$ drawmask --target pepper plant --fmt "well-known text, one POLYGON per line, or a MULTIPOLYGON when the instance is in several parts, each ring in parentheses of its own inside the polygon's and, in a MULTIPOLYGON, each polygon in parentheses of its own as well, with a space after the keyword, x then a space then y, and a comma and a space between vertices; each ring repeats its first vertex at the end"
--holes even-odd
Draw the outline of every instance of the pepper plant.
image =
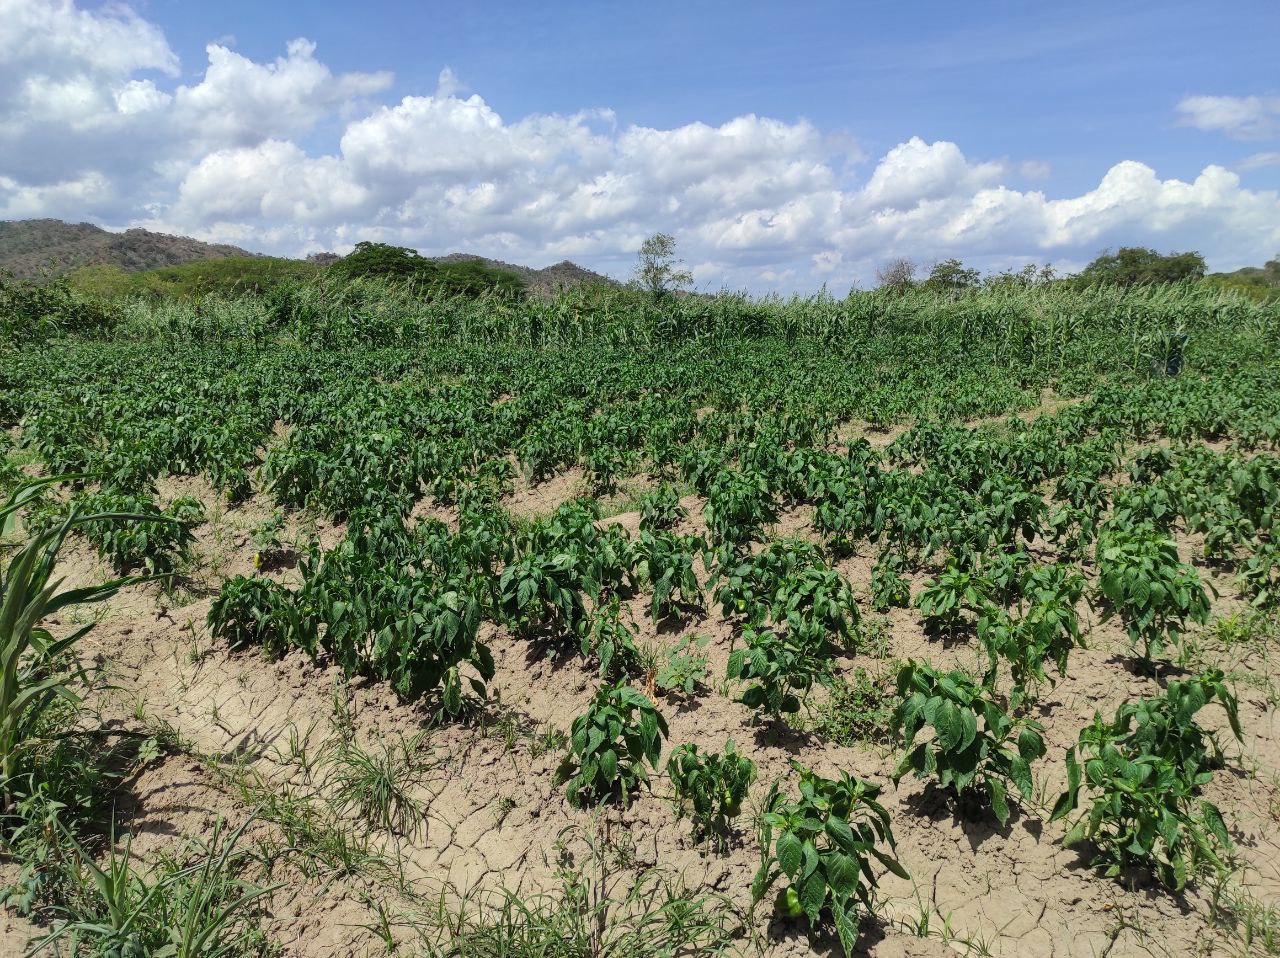
POLYGON ((909 770, 919 778, 933 776, 941 788, 963 800, 976 790, 984 793, 1001 825, 1009 819, 1008 786, 1014 785, 1025 799, 1032 793, 1031 763, 1045 754, 1041 725, 1028 718, 1015 718, 978 683, 962 672, 940 673, 927 664, 909 661, 898 671, 897 690, 901 701, 894 714, 893 725, 906 749, 893 775, 895 783, 909 770), (916 740, 927 725, 934 735, 925 741, 916 740))
POLYGON ((734 742, 728 741, 722 753, 700 752, 696 744, 688 743, 674 749, 667 763, 667 773, 681 807, 690 806, 694 822, 699 834, 713 839, 722 848, 731 832, 731 820, 740 815, 742 803, 757 775, 756 763, 737 752, 734 742))
POLYGON ((1194 569, 1180 562, 1174 541, 1147 525, 1107 528, 1100 537, 1097 548, 1100 590, 1107 606, 1102 621, 1118 616, 1124 624, 1131 643, 1136 647, 1141 644, 1141 661, 1148 670, 1152 667, 1152 658, 1163 650, 1169 642, 1176 642, 1189 621, 1201 624, 1208 622, 1210 611, 1209 599, 1194 569))
POLYGON ((910 876, 893 855, 895 845, 888 814, 878 801, 879 787, 841 771, 837 779, 826 779, 793 761, 792 766, 799 775, 799 797, 789 801, 776 781, 764 802, 760 826, 761 863, 752 884, 752 903, 757 905, 780 879, 785 878, 788 884, 778 892, 774 908, 783 918, 805 916, 811 928, 817 927, 829 913, 845 955, 852 955, 859 927, 858 905, 869 914, 875 913, 873 896, 878 883, 877 865, 906 880, 910 876))
POLYGON ((1095 715, 1094 722, 1081 731, 1078 743, 1067 754, 1068 787, 1053 809, 1051 822, 1067 817, 1078 808, 1082 789, 1087 790, 1090 804, 1062 839, 1067 848, 1087 839, 1096 851, 1090 865, 1104 868, 1107 877, 1116 877, 1135 864, 1150 868, 1167 888, 1177 891, 1203 871, 1221 872, 1232 843, 1218 807, 1199 795, 1199 790, 1213 778, 1210 770, 1190 772, 1175 761, 1137 745, 1119 740, 1112 724, 1095 715))
POLYGON ((731 652, 725 678, 752 683, 741 694, 740 701, 752 709, 764 711, 776 719, 785 714, 798 712, 804 699, 815 684, 825 684, 831 680, 831 654, 835 650, 826 643, 816 644, 809 637, 799 636, 790 632, 747 628, 743 635, 745 645, 731 652))
POLYGON ((916 605, 922 614, 926 631, 952 636, 976 620, 991 599, 995 587, 984 575, 952 561, 942 573, 922 590, 916 598, 916 605))
POLYGON ((237 576, 224 581, 208 612, 207 623, 214 636, 225 640, 232 648, 259 647, 269 659, 278 659, 294 646, 314 652, 315 640, 293 592, 273 580, 256 577, 237 576))
POLYGON ((663 741, 670 734, 665 720, 648 697, 621 681, 600 688, 587 707, 573 722, 567 753, 556 772, 556 783, 565 785, 568 801, 576 807, 599 803, 616 796, 627 806, 635 789, 650 779, 645 765, 657 771, 663 741))

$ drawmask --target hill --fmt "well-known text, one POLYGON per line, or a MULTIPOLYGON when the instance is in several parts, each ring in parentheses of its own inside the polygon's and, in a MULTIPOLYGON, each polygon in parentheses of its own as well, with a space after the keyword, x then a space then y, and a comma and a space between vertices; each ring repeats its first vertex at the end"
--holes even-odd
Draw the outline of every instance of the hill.
POLYGON ((472 254, 457 253, 435 258, 443 262, 477 261, 487 266, 516 273, 524 282, 527 293, 533 296, 547 297, 562 289, 585 285, 603 285, 617 287, 621 284, 609 277, 585 268, 566 260, 541 269, 534 269, 472 254))
MULTIPOLYGON (((301 279, 341 258, 332 253, 313 254, 305 261, 262 256, 231 245, 205 243, 196 239, 136 229, 115 233, 87 223, 73 224, 54 219, 0 221, 0 273, 8 272, 23 280, 72 274, 73 284, 95 292, 112 293, 151 291, 187 292, 235 286, 259 290, 282 278, 301 279)), ((541 269, 507 263, 472 254, 458 253, 431 258, 441 262, 473 262, 518 274, 530 296, 549 297, 558 290, 583 285, 620 285, 612 279, 566 260, 541 269)))
POLYGON ((1214 273, 1206 277, 1207 281, 1222 288, 1238 291, 1259 300, 1266 300, 1280 298, 1280 255, 1259 267, 1247 267, 1228 273, 1214 273))
POLYGON ((115 267, 127 272, 138 272, 196 261, 255 255, 236 246, 205 243, 194 239, 137 229, 114 233, 88 223, 70 224, 54 218, 11 221, 0 221, 0 268, 20 278, 37 278, 44 275, 63 275, 84 267, 97 266, 115 267))

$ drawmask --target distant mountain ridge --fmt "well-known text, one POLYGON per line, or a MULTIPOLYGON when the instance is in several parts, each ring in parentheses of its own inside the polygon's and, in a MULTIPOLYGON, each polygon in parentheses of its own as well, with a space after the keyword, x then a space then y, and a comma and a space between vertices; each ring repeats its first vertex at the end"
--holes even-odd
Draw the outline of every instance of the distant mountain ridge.
MULTIPOLYGON (((133 273, 204 260, 262 256, 232 245, 206 243, 192 238, 135 229, 115 233, 88 223, 74 224, 55 219, 0 221, 0 273, 7 272, 21 279, 36 279, 46 276, 62 276, 88 266, 109 266, 133 273)), ((566 260, 541 269, 511 264, 472 254, 456 253, 436 258, 445 261, 478 261, 516 273, 523 279, 530 295, 548 296, 560 289, 587 284, 620 285, 614 280, 566 260)), ((333 254, 315 254, 307 259, 321 266, 338 258, 333 254)))
POLYGON ((45 275, 62 275, 87 266, 115 266, 127 272, 136 272, 199 260, 255 256, 249 252, 233 245, 205 243, 191 238, 135 229, 117 233, 86 223, 72 224, 56 219, 0 221, 0 269, 24 279, 38 278, 45 275))

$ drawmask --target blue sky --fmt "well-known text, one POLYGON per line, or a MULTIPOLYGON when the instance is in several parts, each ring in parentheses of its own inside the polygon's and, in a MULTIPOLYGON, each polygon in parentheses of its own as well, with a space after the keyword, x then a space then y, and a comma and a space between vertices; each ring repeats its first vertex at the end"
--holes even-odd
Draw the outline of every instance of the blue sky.
POLYGON ((1272 49, 1280 28, 1279 3, 677 3, 449 4, 148 0, 125 6, 64 0, 0 0, 0 83, 20 92, 0 100, 0 208, 7 215, 63 215, 113 226, 146 225, 291 255, 377 237, 436 252, 465 249, 536 265, 566 257, 624 273, 637 238, 658 228, 673 231, 701 284, 787 290, 872 281, 877 262, 902 254, 924 263, 953 254, 991 270, 1034 259, 1076 268, 1102 246, 1123 243, 1201 249, 1215 267, 1232 268, 1280 253, 1280 60, 1272 49))
MULTIPOLYGON (((286 39, 306 35, 333 70, 394 70, 394 94, 429 91, 446 65, 505 117, 607 106, 621 121, 663 128, 701 121, 715 125, 747 112, 790 120, 808 118, 825 131, 846 133, 876 155, 911 136, 951 140, 977 156, 1039 157, 1055 166, 1054 183, 1067 191, 1088 188, 1119 157, 1142 160, 1173 176, 1192 177, 1208 162, 1235 162, 1257 151, 1178 124, 1176 105, 1182 97, 1199 93, 1242 95, 1280 91, 1280 3, 1134 2, 842 2, 519 3, 319 2, 302 4, 223 0, 217 3, 152 0, 138 8, 161 26, 196 75, 208 40, 234 35, 238 51, 259 61, 275 57, 286 39)), ((1250 179, 1253 183, 1280 186, 1280 166, 1250 179)))

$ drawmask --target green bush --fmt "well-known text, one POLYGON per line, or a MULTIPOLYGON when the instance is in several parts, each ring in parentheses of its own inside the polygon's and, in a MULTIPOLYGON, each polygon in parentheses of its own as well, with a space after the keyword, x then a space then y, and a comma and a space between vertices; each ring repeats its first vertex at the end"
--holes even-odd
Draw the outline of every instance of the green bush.
POLYGON ((358 243, 353 251, 328 267, 328 274, 344 279, 379 278, 407 284, 427 295, 440 296, 478 296, 486 294, 518 299, 524 295, 524 283, 518 274, 477 260, 436 260, 423 257, 413 249, 366 241, 358 243))
POLYGON ((1152 869, 1163 884, 1176 891, 1202 873, 1222 873, 1232 844, 1218 808, 1199 793, 1213 778, 1207 737, 1193 718, 1200 709, 1215 699, 1223 706, 1233 733, 1240 738, 1236 700, 1223 683, 1221 671, 1213 671, 1194 679, 1170 682, 1164 696, 1122 704, 1109 722, 1097 714, 1067 754, 1068 787, 1056 804, 1050 820, 1064 819, 1078 808, 1082 790, 1088 790, 1090 805, 1063 839, 1067 847, 1087 839, 1097 851, 1091 863, 1115 878, 1135 863, 1152 869))
POLYGON ((1099 585, 1106 607, 1102 622, 1119 615, 1133 646, 1141 645, 1141 661, 1150 669, 1153 656, 1159 654, 1169 642, 1176 642, 1189 621, 1202 624, 1208 621, 1210 610, 1209 599, 1194 569, 1181 563, 1174 540, 1143 524, 1135 527, 1104 530, 1097 544, 1099 585))
POLYGON ((214 636, 224 640, 233 648, 260 647, 269 659, 278 659, 292 647, 314 650, 315 640, 300 609, 296 595, 284 586, 272 580, 254 577, 236 576, 224 582, 207 615, 207 623, 214 636))
POLYGON ((734 650, 729 659, 725 678, 750 683, 739 698, 742 703, 750 708, 763 711, 777 719, 783 715, 798 712, 804 698, 816 683, 825 683, 831 680, 831 646, 825 643, 816 645, 789 632, 778 632, 768 629, 746 629, 743 636, 745 646, 734 650))

